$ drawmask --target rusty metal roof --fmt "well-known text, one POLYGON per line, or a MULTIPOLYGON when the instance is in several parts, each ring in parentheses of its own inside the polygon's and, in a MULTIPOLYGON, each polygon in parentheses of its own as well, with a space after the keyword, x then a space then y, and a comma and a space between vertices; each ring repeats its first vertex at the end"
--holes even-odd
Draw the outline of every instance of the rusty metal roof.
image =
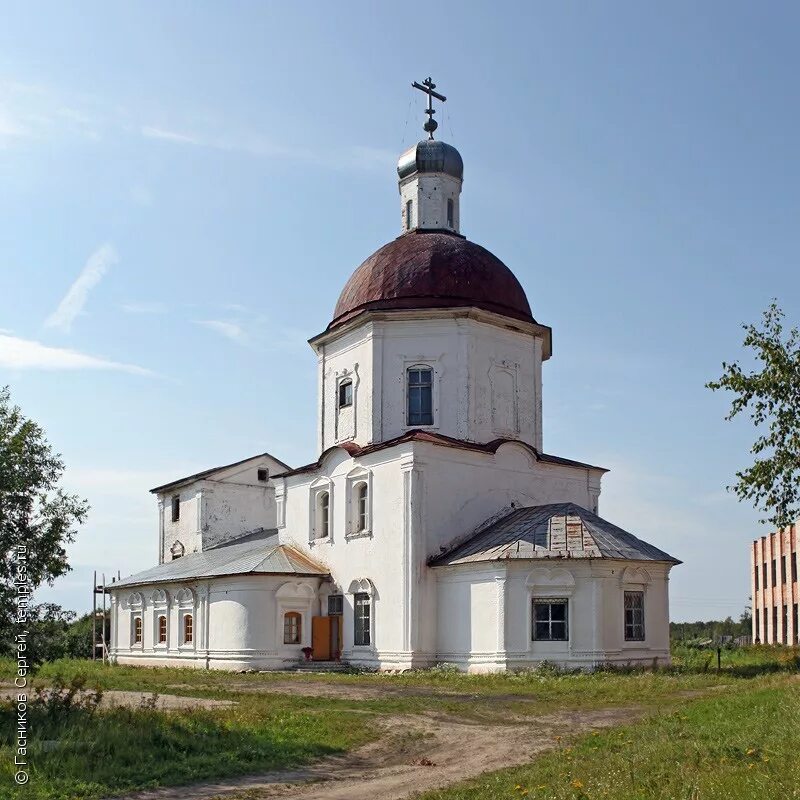
POLYGON ((328 331, 363 312, 374 310, 396 310, 474 307, 530 323, 535 323, 524 289, 509 268, 489 251, 457 234, 441 231, 414 230, 403 235, 379 249, 357 268, 341 292, 328 331))
POLYGON ((228 544, 224 544, 201 552, 189 554, 174 560, 135 574, 114 583, 111 588, 237 575, 254 574, 268 575, 281 574, 301 576, 325 576, 329 571, 292 547, 278 544, 278 536, 276 530, 260 530, 248 534, 228 544))
POLYGON ((580 558, 670 562, 677 565, 681 562, 665 552, 574 503, 560 503, 518 509, 490 525, 465 541, 429 561, 431 566, 439 566, 511 559, 557 559, 580 558))

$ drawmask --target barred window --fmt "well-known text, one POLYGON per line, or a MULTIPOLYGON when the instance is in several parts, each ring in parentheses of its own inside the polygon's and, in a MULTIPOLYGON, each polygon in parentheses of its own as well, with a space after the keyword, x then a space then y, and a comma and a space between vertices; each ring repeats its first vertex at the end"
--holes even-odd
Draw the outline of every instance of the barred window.
POLYGON ((644 610, 644 593, 637 591, 626 591, 624 594, 624 617, 625 641, 644 641, 645 637, 644 610))
POLYGON ((300 644, 301 640, 301 627, 302 619, 300 612, 291 611, 284 614, 284 644, 300 644))
POLYGON ((328 616, 340 616, 343 612, 343 595, 328 595, 328 616))
POLYGON ((354 645, 359 646, 367 646, 371 644, 371 634, 370 630, 371 614, 371 607, 370 596, 366 593, 358 593, 354 595, 354 645))
POLYGON ((568 641, 568 599, 541 599, 533 598, 533 622, 532 639, 539 641, 568 641))

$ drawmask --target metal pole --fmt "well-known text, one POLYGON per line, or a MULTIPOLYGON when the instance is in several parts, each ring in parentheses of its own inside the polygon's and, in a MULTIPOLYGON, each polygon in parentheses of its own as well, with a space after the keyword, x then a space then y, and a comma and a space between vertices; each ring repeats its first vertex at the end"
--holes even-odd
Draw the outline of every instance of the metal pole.
POLYGON ((93 599, 92 622, 92 661, 96 660, 96 652, 97 638, 96 621, 97 617, 96 610, 96 588, 97 584, 96 569, 93 574, 93 582, 92 591, 93 599))
POLYGON ((102 659, 104 665, 107 659, 106 627, 106 586, 105 575, 103 572, 102 577, 102 587, 103 595, 102 604, 103 608, 102 627, 102 659))

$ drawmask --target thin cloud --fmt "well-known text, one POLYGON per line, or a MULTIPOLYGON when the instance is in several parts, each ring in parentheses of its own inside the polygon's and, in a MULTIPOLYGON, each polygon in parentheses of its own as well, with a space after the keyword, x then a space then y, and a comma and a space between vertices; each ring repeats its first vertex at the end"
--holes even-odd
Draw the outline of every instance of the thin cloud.
POLYGON ((168 141, 176 143, 199 145, 203 143, 200 140, 193 136, 152 126, 144 126, 140 129, 143 137, 168 141))
POLYGON ((90 291, 96 286, 112 265, 118 261, 118 257, 113 247, 108 244, 104 244, 92 253, 80 274, 71 286, 57 308, 45 321, 45 326, 69 332, 76 317, 81 313, 86 302, 90 291))
POLYGON ((119 371, 138 375, 149 376, 154 375, 151 371, 135 365, 117 362, 93 356, 68 349, 48 346, 38 342, 0 333, 0 367, 19 370, 65 371, 90 370, 102 370, 119 371))
POLYGON ((245 344, 249 341, 249 337, 243 327, 237 323, 228 321, 218 320, 198 320, 196 324, 203 326, 239 344, 245 344))
POLYGON ((132 314, 162 314, 167 312, 167 307, 165 303, 158 301, 152 301, 150 302, 135 302, 122 304, 121 308, 124 312, 132 314))

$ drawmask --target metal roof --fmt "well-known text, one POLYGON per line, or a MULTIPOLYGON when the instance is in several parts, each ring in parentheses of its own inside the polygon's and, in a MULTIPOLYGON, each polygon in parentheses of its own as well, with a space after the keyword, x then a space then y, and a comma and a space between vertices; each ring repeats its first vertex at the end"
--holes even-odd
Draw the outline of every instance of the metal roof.
POLYGON ((111 588, 224 576, 250 574, 327 575, 329 571, 290 546, 278 544, 278 536, 274 530, 252 532, 229 544, 224 544, 202 552, 192 553, 122 579, 114 583, 111 588))
POLYGON ((560 503, 517 509, 446 552, 429 560, 430 566, 438 566, 510 559, 537 559, 596 558, 682 563, 677 559, 574 503, 560 503))

